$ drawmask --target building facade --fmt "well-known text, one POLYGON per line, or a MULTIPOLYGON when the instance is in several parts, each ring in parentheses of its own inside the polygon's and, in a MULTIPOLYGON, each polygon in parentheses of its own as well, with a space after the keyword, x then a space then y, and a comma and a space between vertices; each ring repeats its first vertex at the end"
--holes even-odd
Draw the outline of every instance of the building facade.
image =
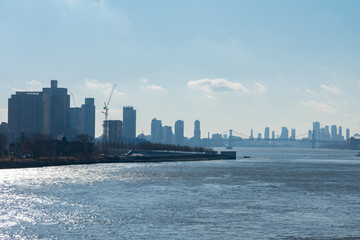
POLYGON ((178 145, 183 145, 184 143, 184 121, 180 120, 177 120, 175 123, 175 144, 178 145))
POLYGON ((125 107, 123 107, 123 123, 124 139, 127 140, 135 139, 136 137, 136 111, 133 107, 129 106, 125 107))
POLYGON ((8 121, 9 135, 10 141, 16 141, 22 133, 28 136, 38 133, 43 133, 43 121, 44 117, 43 112, 43 96, 42 92, 17 92, 8 99, 8 121))
POLYGON ((67 88, 58 88, 58 84, 57 80, 51 80, 51 88, 43 88, 44 118, 44 134, 49 135, 55 138, 59 138, 64 136, 69 135, 69 131, 70 127, 69 125, 70 121, 70 95, 67 94, 67 88))

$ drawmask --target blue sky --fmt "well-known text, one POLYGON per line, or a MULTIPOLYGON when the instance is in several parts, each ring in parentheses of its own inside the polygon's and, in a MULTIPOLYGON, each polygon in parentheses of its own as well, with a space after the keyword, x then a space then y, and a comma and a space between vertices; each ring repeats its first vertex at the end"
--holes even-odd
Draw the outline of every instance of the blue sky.
POLYGON ((336 124, 351 129, 352 134, 360 131, 360 96, 360 30, 359 1, 259 1, 222 1, 218 0, 174 1, 47 0, 39 1, 15 0, 1 0, 0 5, 0 75, 2 86, 0 90, 0 121, 7 121, 7 99, 17 90, 39 90, 50 85, 50 79, 58 79, 59 86, 68 88, 74 95, 77 107, 84 102, 84 97, 94 97, 97 109, 96 135, 101 135, 101 123, 104 117, 101 111, 113 84, 117 85, 109 110, 110 119, 122 119, 122 106, 133 105, 137 111, 137 133, 150 134, 150 120, 155 117, 162 120, 163 124, 173 126, 177 119, 185 120, 185 135, 192 136, 195 119, 201 120, 202 137, 232 129, 245 134, 263 132, 267 125, 279 135, 282 126, 297 129, 297 136, 312 128, 312 121, 320 121, 322 126, 336 124))

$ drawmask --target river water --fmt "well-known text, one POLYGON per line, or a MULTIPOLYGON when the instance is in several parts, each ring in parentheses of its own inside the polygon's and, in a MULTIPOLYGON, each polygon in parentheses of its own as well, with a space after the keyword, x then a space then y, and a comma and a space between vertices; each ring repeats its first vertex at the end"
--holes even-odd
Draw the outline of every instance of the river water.
POLYGON ((357 152, 341 150, 282 149, 266 148, 238 148, 238 160, 194 162, 103 164, 0 170, 0 239, 360 239, 360 157, 356 157, 357 152), (251 159, 241 159, 248 154, 251 159))

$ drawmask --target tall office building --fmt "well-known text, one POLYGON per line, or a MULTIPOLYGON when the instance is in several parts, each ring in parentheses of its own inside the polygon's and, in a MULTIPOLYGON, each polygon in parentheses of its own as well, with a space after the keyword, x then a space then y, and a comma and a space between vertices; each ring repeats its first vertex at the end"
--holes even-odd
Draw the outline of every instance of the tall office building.
POLYGON ((269 140, 270 134, 270 129, 271 128, 267 127, 266 126, 264 134, 264 138, 265 140, 269 140))
POLYGON ((183 145, 184 143, 184 121, 180 120, 177 120, 175 123, 175 144, 178 145, 183 145))
POLYGON ((123 124, 121 120, 105 120, 103 124, 103 141, 107 143, 122 142, 123 138, 123 124))
POLYGON ((158 119, 154 118, 151 123, 151 141, 155 143, 161 143, 162 141, 162 135, 163 137, 162 130, 162 124, 161 120, 156 120, 158 119))
POLYGON ((132 107, 130 106, 126 106, 128 107, 123 107, 123 123, 124 139, 135 139, 136 137, 136 110, 132 107))
POLYGON ((67 94, 67 88, 58 88, 58 84, 57 80, 51 80, 51 88, 43 88, 44 117, 44 134, 50 135, 56 138, 64 136, 68 134, 69 130, 70 100, 70 95, 67 94))
POLYGON ((200 122, 201 121, 197 120, 194 122, 194 140, 198 141, 202 138, 201 137, 200 122))
POLYGON ((320 122, 316 121, 317 122, 313 122, 313 128, 315 139, 316 140, 320 140, 320 122))
POLYGON ((272 131, 272 140, 276 139, 275 138, 275 131, 272 131))
POLYGON ((280 137, 280 139, 284 140, 288 140, 289 136, 288 130, 286 126, 285 128, 283 125, 280 137))
POLYGON ((42 92, 17 92, 8 99, 8 121, 9 133, 10 141, 16 141, 19 136, 23 133, 28 136, 38 133, 43 133, 43 117, 44 119, 43 110, 43 96, 42 92))

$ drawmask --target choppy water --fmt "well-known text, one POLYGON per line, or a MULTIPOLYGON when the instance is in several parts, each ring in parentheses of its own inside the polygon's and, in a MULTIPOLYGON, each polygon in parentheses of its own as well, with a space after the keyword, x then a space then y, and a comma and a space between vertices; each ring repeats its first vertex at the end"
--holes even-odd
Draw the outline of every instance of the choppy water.
POLYGON ((105 164, 0 170, 0 239, 305 239, 360 239, 360 159, 355 151, 276 149, 240 149, 237 156, 249 155, 254 158, 225 161, 131 164, 105 164))

